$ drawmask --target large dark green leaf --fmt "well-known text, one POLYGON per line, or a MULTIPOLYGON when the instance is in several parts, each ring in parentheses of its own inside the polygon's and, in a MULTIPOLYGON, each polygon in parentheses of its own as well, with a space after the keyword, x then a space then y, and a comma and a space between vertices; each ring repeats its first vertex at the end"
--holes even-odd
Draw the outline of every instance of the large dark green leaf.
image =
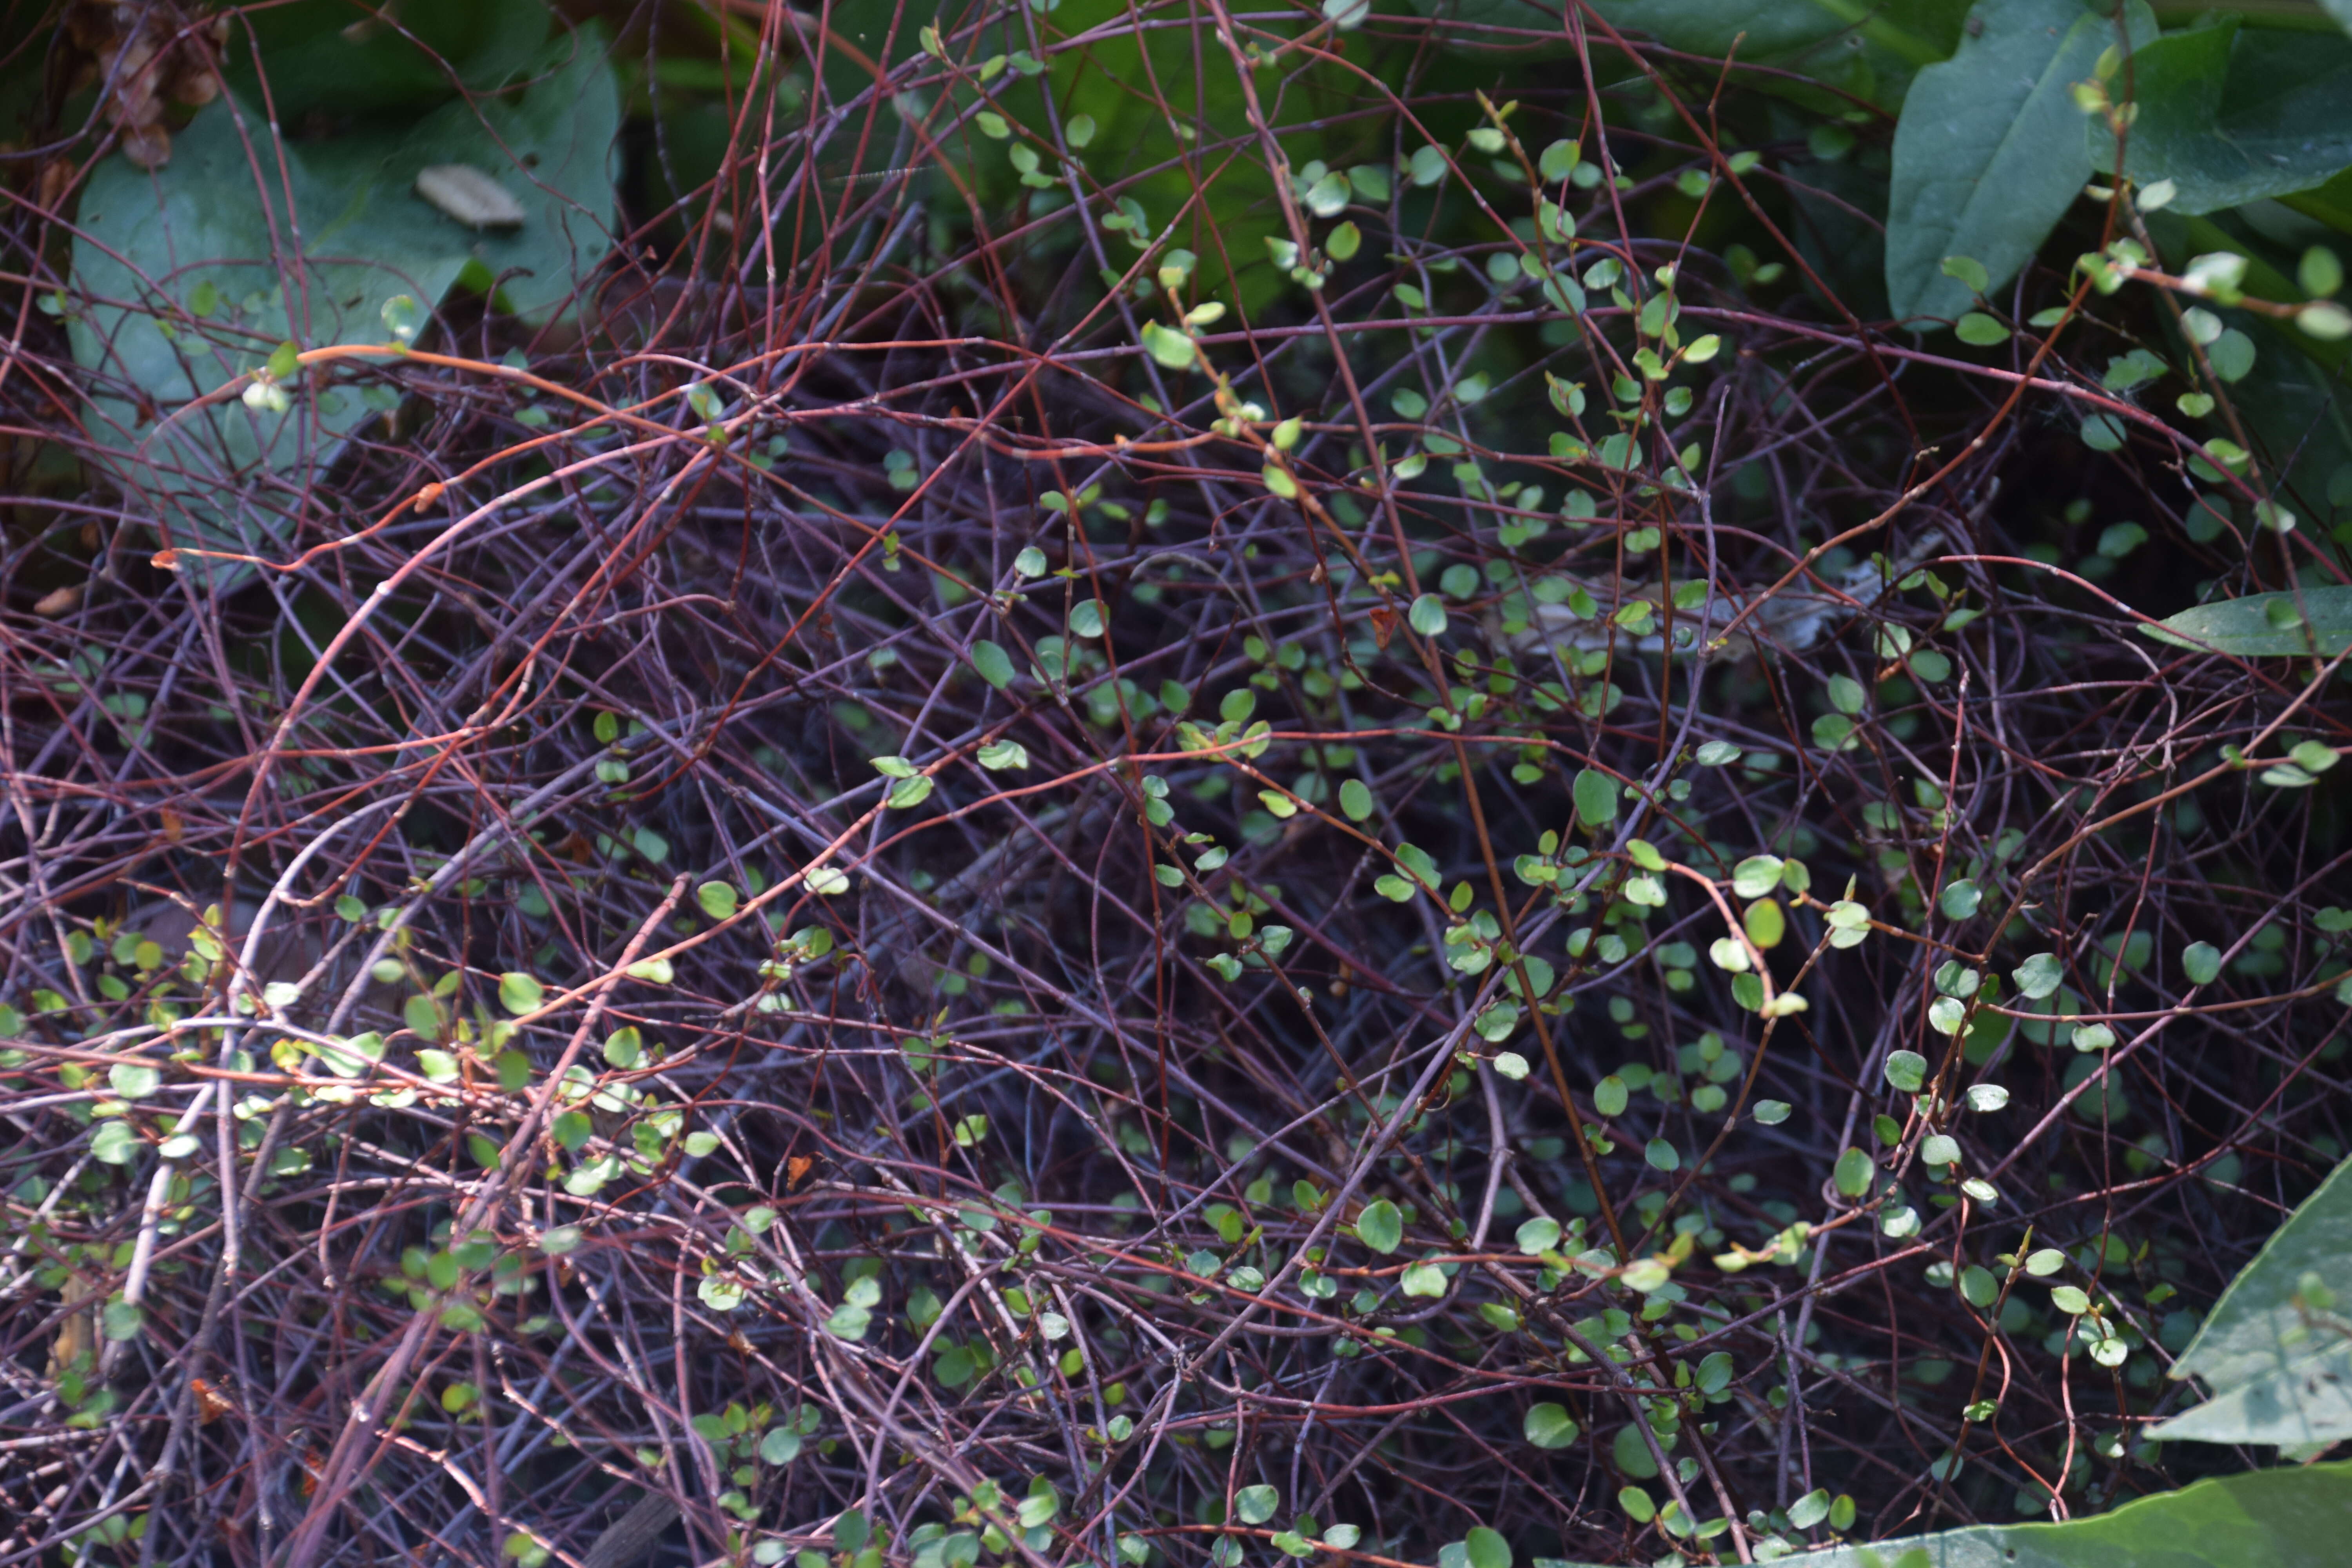
MULTIPOLYGON (((1611 25, 1630 35, 1647 37, 1695 53, 1720 54, 1738 32, 1738 19, 1743 8, 1731 0, 1603 0, 1594 7, 1611 25)), ((1414 9, 1436 21, 1459 23, 1472 28, 1537 30, 1566 38, 1562 6, 1541 0, 1412 0, 1414 9)), ((1826 37, 1849 26, 1809 0, 1763 0, 1748 8, 1756 16, 1755 50, 1759 53, 1826 37)))
MULTIPOLYGON (((1743 58, 1769 56, 1810 45, 1847 30, 1869 13, 1866 7, 1826 5, 1814 0, 1601 0, 1594 7, 1612 26, 1627 34, 1654 38, 1676 49, 1719 57, 1745 34, 1740 48, 1743 58)), ((1416 7, 1433 17, 1492 26, 1563 31, 1561 7, 1526 0, 1415 0, 1416 7)))
MULTIPOLYGON (((1885 230, 1872 217, 1885 210, 1888 182, 1884 162, 1849 155, 1833 159, 1790 156, 1781 165, 1791 198, 1802 219, 1793 236, 1807 267, 1809 290, 1817 276, 1838 304, 1864 318, 1885 316, 1885 230)), ((1803 121, 1792 115, 1775 117, 1787 129, 1784 140, 1802 142, 1803 121)))
MULTIPOLYGON (((1812 64, 1844 84, 1851 61, 1829 57, 1824 47, 1849 33, 1867 47, 1898 85, 1910 70, 1948 57, 1958 39, 1967 0, 1898 0, 1876 5, 1869 0, 1596 0, 1594 8, 1610 25, 1630 37, 1650 38, 1688 53, 1722 58, 1737 47, 1739 59, 1812 64)), ((1545 0, 1412 0, 1416 9, 1429 17, 1469 25, 1564 34, 1562 8, 1545 0)))
POLYGON ((1743 56, 1752 47, 1757 57, 1772 56, 1816 43, 1849 29, 1867 15, 1867 8, 1827 5, 1810 0, 1766 0, 1743 5, 1740 0, 1606 0, 1595 8, 1621 31, 1650 36, 1677 49, 1718 57, 1729 51, 1737 39, 1743 56))
POLYGON ((310 247, 315 258, 413 258, 419 266, 455 255, 499 277, 506 301, 519 315, 541 316, 561 305, 609 251, 614 207, 613 147, 619 130, 619 90, 595 30, 587 30, 557 43, 518 99, 450 103, 399 138, 340 137, 310 149, 309 163, 324 196, 342 202, 310 247), (416 173, 431 163, 467 163, 498 176, 530 215, 520 227, 506 232, 478 232, 426 205, 413 191, 416 173))
POLYGON ((2247 1472, 2136 1500, 2108 1513, 2066 1522, 1975 1527, 1865 1547, 1848 1547, 1801 1558, 1809 1568, 2305 1568, 2343 1559, 2344 1542, 2352 1540, 2352 1464, 2247 1472))
MULTIPOLYGON (((2236 1444, 2325 1445, 2352 1437, 2352 1327, 2334 1307, 2352 1304, 2352 1162, 2339 1166, 2275 1233, 2231 1285, 2170 1375, 2197 1378, 2212 1392, 2212 1399, 2152 1429, 2154 1437, 2236 1444)), ((2337 590, 2348 612, 2352 614, 2352 590, 2337 590)))
MULTIPOLYGON (((294 0, 249 9, 239 18, 267 64, 269 101, 281 123, 294 124, 320 112, 335 118, 425 106, 457 96, 461 89, 480 91, 501 87, 542 51, 552 16, 543 0, 406 0, 380 19, 343 0, 294 0)), ((261 102, 261 80, 254 67, 254 50, 241 36, 225 58, 229 87, 250 102, 261 102)))
MULTIPOLYGON (((1885 263, 1890 308, 1896 317, 1956 317, 1969 306, 1969 289, 1941 271, 1945 258, 1965 255, 1982 264, 1996 288, 2032 258, 2094 170, 2071 86, 2090 76, 2099 54, 2117 38, 2115 22, 2085 11, 2077 0, 1981 0, 1970 13, 1971 36, 1950 60, 1919 71, 1906 100, 1894 142, 1885 263)), ((2142 0, 2129 0, 2124 16, 2134 41, 2155 37, 2156 22, 2142 0)))
MULTIPOLYGON (((2352 161, 2352 39, 2245 28, 2231 18, 2215 26, 2158 38, 2135 52, 2132 97, 2138 108, 2127 147, 2128 172, 2143 184, 2169 179, 2177 189, 2172 205, 2183 213, 2202 213, 2318 186, 2352 161)), ((2085 129, 2100 167, 2112 167, 2113 141, 2095 120, 2085 129)))
POLYGON ((1810 1568, 2307 1568, 2345 1560, 2344 1542, 2352 1542, 2352 1462, 2246 1472, 2137 1499, 2105 1513, 2063 1522, 1972 1527, 1864 1545, 1851 1545, 1780 1559, 1810 1568))
POLYGON ((73 272, 84 302, 69 326, 77 359, 92 376, 94 435, 116 454, 112 468, 132 513, 163 522, 177 541, 254 552, 289 531, 283 513, 371 410, 354 390, 324 374, 307 377, 285 416, 224 402, 187 414, 184 405, 254 369, 282 340, 310 346, 388 341, 382 307, 396 294, 436 304, 470 265, 500 276, 507 301, 526 315, 552 312, 607 252, 613 211, 610 153, 618 124, 618 92, 597 35, 586 29, 554 45, 529 87, 512 100, 455 100, 405 128, 346 133, 318 143, 270 143, 268 121, 229 95, 202 111, 175 140, 172 163, 150 174, 112 157, 94 171, 81 203, 73 272), (419 169, 445 163, 467 163, 499 179, 528 215, 519 229, 483 234, 442 215, 413 192, 419 169), (281 240, 299 232, 305 245, 301 267, 281 266, 281 240))
POLYGON ((2297 595, 2283 592, 2254 595, 2199 605, 2139 629, 2158 642, 2243 657, 2298 657, 2315 653, 2327 658, 2343 651, 2352 637, 2352 587, 2330 586, 2303 589, 2298 611, 2297 595))

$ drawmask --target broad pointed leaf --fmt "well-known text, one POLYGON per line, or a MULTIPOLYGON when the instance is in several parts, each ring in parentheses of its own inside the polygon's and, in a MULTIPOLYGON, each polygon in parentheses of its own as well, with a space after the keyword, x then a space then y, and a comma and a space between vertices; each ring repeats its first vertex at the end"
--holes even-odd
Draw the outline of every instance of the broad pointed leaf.
MULTIPOLYGON (((1957 318, 1970 303, 1969 289, 1942 271, 1945 257, 1966 256, 1981 264, 1996 289, 2032 258, 2094 171, 2071 87, 2091 76, 2099 54, 2116 40, 2114 24, 2073 0, 1980 0, 1969 18, 1972 31, 1952 59, 1920 70, 1905 102, 1894 142, 1885 266, 1890 308, 1895 317, 1957 318)), ((2157 26, 2143 0, 2126 0, 2126 24, 2135 41, 2155 37, 2157 26)))
POLYGON ((2169 1372, 2173 1378, 2195 1377, 2212 1390, 2213 1400, 2155 1427, 2151 1436, 2210 1442, 2294 1445, 2336 1442, 2352 1436, 2352 1342, 2339 1307, 2352 1303, 2352 1161, 2341 1165, 2294 1212, 2226 1290, 2189 1348, 2169 1372))
MULTIPOLYGON (((1870 69, 1844 86, 1889 102, 1899 99, 1901 84, 1912 69, 1948 57, 1958 38, 1964 5, 1948 0, 1896 0, 1891 5, 1864 0, 1594 0, 1593 9, 1607 24, 1630 37, 1654 38, 1675 49, 1716 58, 1732 55, 1749 62, 1789 57, 1816 75, 1837 76, 1846 65, 1866 63, 1870 69), (1830 42, 1852 34, 1857 58, 1844 61, 1850 47, 1830 42)), ((1416 9, 1435 21, 1562 36, 1560 7, 1542 0, 1412 0, 1416 9)), ((1525 41, 1497 34, 1489 43, 1525 47, 1525 41)), ((1488 41, 1457 34, 1449 41, 1473 46, 1488 41)), ((1587 34, 1596 47, 1606 41, 1596 28, 1587 34)))
POLYGON ((1808 1568, 2300 1568, 2341 1560, 2344 1542, 2352 1539, 2352 1463, 2245 1472, 2137 1499, 2109 1512, 2058 1523, 1983 1526, 1806 1554, 1800 1561, 1808 1568))
MULTIPOLYGON (((2138 109, 2127 147, 2127 169, 2142 185, 2169 180, 2176 189, 2170 205, 2179 213, 2200 214, 2318 186, 2352 162, 2352 40, 2240 26, 2233 17, 2215 26, 2158 38, 2134 52, 2132 97, 2138 109)), ((2113 166, 2114 139, 2101 121, 2088 122, 2089 151, 2102 169, 2113 166)))
POLYGON ((2299 596, 2284 591, 2248 595, 2199 605, 2139 629, 2158 642, 2247 658, 2318 655, 2332 658, 2352 642, 2352 586, 2328 586, 2303 590, 2299 596))
POLYGON ((337 117, 387 111, 415 114, 457 95, 457 87, 477 92, 500 89, 544 51, 551 11, 541 0, 402 0, 394 16, 355 22, 349 0, 293 0, 252 10, 239 16, 240 43, 223 52, 228 85, 248 102, 259 101, 259 80, 242 35, 249 33, 268 68, 270 101, 281 123, 295 124, 322 110, 337 117))
POLYGON ((469 268, 493 279, 517 312, 542 316, 559 308, 609 249, 614 195, 609 160, 619 121, 619 92, 598 31, 585 27, 554 43, 517 98, 456 100, 405 126, 353 130, 317 143, 272 142, 268 119, 230 93, 201 111, 175 139, 171 163, 149 173, 110 155, 93 172, 80 205, 73 270, 81 302, 68 325, 77 360, 90 376, 92 428, 132 515, 160 523, 175 545, 267 553, 296 526, 288 513, 373 409, 336 369, 304 371, 283 414, 230 399, 188 406, 255 369, 282 341, 306 347, 387 341, 383 305, 400 294, 436 304, 469 268), (509 231, 478 232, 436 210, 414 192, 418 171, 441 163, 464 163, 498 181, 524 208, 525 222, 509 231), (298 232, 305 247, 301 267, 288 267, 282 247, 298 232))

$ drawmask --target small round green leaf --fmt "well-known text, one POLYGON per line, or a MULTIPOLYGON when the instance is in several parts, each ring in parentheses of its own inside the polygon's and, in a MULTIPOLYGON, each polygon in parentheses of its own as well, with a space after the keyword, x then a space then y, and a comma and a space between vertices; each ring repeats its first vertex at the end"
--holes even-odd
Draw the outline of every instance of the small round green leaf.
POLYGON ((153 1094, 160 1085, 160 1070, 145 1062, 125 1062, 114 1063, 109 1069, 109 1083, 117 1095, 125 1100, 139 1100, 153 1094))
POLYGON ((1983 1114, 2004 1109, 2011 1098, 2008 1090, 2000 1085, 1986 1083, 1969 1086, 1964 1097, 1970 1110, 1983 1114))
POLYGON ((1995 318, 1986 313, 1971 311, 1961 316, 1956 325, 1956 334, 1963 342, 1977 346, 1990 346, 2005 342, 2011 335, 2009 329, 1995 318))
POLYGON ((1603 826, 1614 820, 1618 813, 1620 787, 1615 779, 1597 770, 1586 769, 1579 773, 1571 788, 1577 816, 1591 828, 1603 826))
POLYGON ((1733 868, 1732 885, 1734 892, 1744 900, 1763 897, 1779 886, 1784 864, 1780 858, 1769 855, 1756 855, 1744 859, 1733 868))
POLYGON ((1008 652, 995 642, 981 638, 973 646, 971 656, 971 662, 974 670, 992 687, 1002 689, 1008 686, 1014 675, 1014 668, 1008 652))
POLYGON ((1181 370, 1191 368, 1198 356, 1197 346, 1189 335, 1154 322, 1146 322, 1140 331, 1141 344, 1154 360, 1168 369, 1181 370))
POLYGON ((2022 996, 2032 1001, 2046 998, 2058 989, 2063 977, 2062 967, 2054 953, 2042 952, 2030 956, 2012 972, 2011 978, 2022 996))
POLYGON ((1555 1249, 1562 1234, 1558 1222, 1543 1215, 1523 1222, 1515 1232, 1515 1243, 1523 1255, 1535 1256, 1555 1249))
MULTIPOLYGON (((1944 258, 1940 265, 1943 275, 1958 280, 1974 294, 1983 295, 1990 286, 1990 270, 1980 262, 1968 256, 1956 255, 1944 258)), ((1827 1493, 1815 1494, 1822 1498, 1822 1511, 1827 1511, 1827 1493)), ((1800 1528, 1806 1528, 1819 1518, 1816 1514, 1815 1519, 1801 1522, 1800 1528)), ((1795 1511, 1792 1508, 1791 1518, 1795 1523, 1795 1511)))
POLYGON ((1385 1255, 1393 1254, 1402 1244, 1403 1230, 1401 1212, 1394 1204, 1385 1199, 1379 1199, 1366 1205, 1359 1214, 1355 1226, 1357 1237, 1371 1250, 1385 1255))
POLYGON ((141 1306, 117 1299, 107 1302, 101 1312, 101 1328, 104 1337, 110 1342, 123 1342, 137 1338, 143 1326, 143 1311, 141 1306))
POLYGON ((1526 1414, 1523 1430, 1527 1440, 1538 1448, 1555 1449, 1566 1447, 1580 1436, 1580 1427, 1561 1405, 1547 1402, 1532 1405, 1526 1414))
POLYGON ((2233 328, 2224 331, 2206 350, 2208 360, 2216 376, 2224 382, 2233 383, 2242 379, 2251 372, 2257 357, 2254 342, 2246 333, 2233 328))
POLYGON ((2095 413, 2084 418, 2081 426, 2081 439, 2085 446, 2095 451, 2109 452, 2120 449, 2125 440, 2125 431, 2121 422, 2113 416, 2103 413, 2095 413))
POLYGON ((1601 1079, 1594 1089, 1593 1098, 1595 1109, 1601 1116, 1612 1118, 1623 1114, 1629 1101, 1629 1087, 1623 1079, 1612 1074, 1601 1079))
POLYGON ((510 1013, 518 1016, 530 1012, 541 1005, 545 989, 537 978, 526 973, 509 972, 499 976, 499 989, 501 1005, 510 1013))

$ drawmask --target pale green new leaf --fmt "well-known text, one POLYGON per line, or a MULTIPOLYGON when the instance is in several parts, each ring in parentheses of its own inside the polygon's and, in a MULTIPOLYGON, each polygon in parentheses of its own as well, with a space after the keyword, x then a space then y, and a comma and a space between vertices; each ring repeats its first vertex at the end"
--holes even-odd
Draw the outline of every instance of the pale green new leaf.
POLYGON ((1357 1236, 1369 1248, 1384 1255, 1392 1254, 1402 1242, 1402 1221, 1401 1212, 1393 1203, 1381 1198, 1367 1205, 1360 1213, 1355 1226, 1357 1236))
POLYGON ((2334 657, 2352 643, 2352 588, 2339 585, 2307 589, 2299 595, 2284 591, 2250 595, 2200 605, 2139 628, 2145 635, 2167 644, 2246 658, 2317 656, 2334 657))
POLYGON ((118 1062, 110 1068, 110 1084, 116 1093, 125 1100, 142 1099, 155 1093, 160 1082, 160 1072, 154 1066, 143 1062, 118 1062))
POLYGON ((1563 1406, 1556 1403, 1545 1402, 1530 1406, 1524 1418, 1523 1430, 1527 1440, 1537 1447, 1549 1449, 1564 1447, 1574 1441, 1580 1433, 1579 1425, 1563 1406))
POLYGON ((501 1005, 510 1013, 517 1015, 526 1014, 540 1006, 544 998, 544 989, 541 980, 527 973, 512 972, 499 976, 499 990, 501 1005))

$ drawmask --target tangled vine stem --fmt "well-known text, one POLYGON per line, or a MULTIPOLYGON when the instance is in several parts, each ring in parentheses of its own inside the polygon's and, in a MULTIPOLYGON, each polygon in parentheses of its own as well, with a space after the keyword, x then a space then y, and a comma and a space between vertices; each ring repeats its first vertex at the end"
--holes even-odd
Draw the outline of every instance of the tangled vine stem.
MULTIPOLYGON (((1765 73, 1630 45, 1580 9, 1546 29, 1203 5, 803 13, 731 0, 699 16, 724 154, 698 173, 660 97, 678 18, 612 11, 614 58, 650 91, 611 258, 540 328, 454 294, 418 342, 328 345, 207 384, 221 405, 382 397, 332 463, 192 472, 235 523, 199 525, 138 485, 80 411, 96 386, 38 298, 88 309, 65 260, 72 201, 46 177, 11 191, 12 336, 1 849, 1 1563, 633 1565, 652 1546, 698 1563, 1493 1563, 1494 1531, 1523 1559, 1772 1558, 1803 1543, 2098 1507, 2188 1474, 2134 1435, 2177 1397, 2161 1373, 2215 1291, 2343 1145, 2346 704, 2336 660, 2212 657, 2137 635, 2191 598, 2343 578, 2325 531, 2238 527, 2294 497, 2206 467, 2192 438, 2100 377, 2169 297, 2029 269, 2011 306, 2057 322, 1985 353, 1883 332, 1835 293, 1867 226, 1765 73), (2085 465, 2086 414, 2116 446, 2085 465)), ((2121 196, 2080 220, 2088 245, 2118 233, 2121 196)))

